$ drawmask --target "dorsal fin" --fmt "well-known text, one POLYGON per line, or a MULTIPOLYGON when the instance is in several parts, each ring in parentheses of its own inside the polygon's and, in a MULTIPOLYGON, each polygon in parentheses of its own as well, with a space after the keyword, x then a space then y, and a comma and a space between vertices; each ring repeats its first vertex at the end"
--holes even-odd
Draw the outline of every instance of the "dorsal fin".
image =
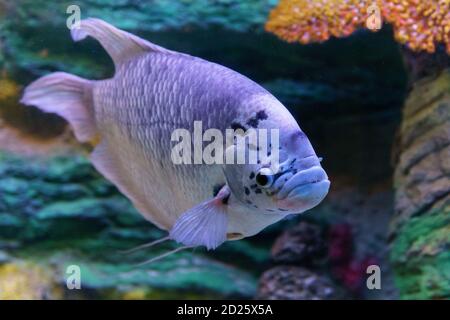
POLYGON ((71 34, 74 41, 78 41, 82 40, 88 36, 90 36, 98 40, 111 57, 114 62, 116 69, 123 63, 134 56, 147 52, 152 52, 171 53, 172 51, 166 49, 151 43, 132 34, 117 28, 109 24, 102 20, 94 18, 89 18, 81 21, 79 27, 71 28, 71 34))

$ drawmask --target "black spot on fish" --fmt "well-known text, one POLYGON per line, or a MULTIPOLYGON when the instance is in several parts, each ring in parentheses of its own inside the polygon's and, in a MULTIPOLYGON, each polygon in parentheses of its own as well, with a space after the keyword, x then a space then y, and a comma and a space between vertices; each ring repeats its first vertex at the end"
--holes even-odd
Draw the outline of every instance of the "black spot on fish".
POLYGON ((258 206, 256 205, 252 205, 256 208, 258 208, 258 206))
POLYGON ((270 156, 271 154, 270 150, 267 154, 267 156, 270 156))
POLYGON ((262 120, 266 120, 268 117, 265 111, 263 110, 259 110, 261 111, 258 111, 256 115, 257 119, 262 120))
POLYGON ((248 125, 254 128, 257 128, 258 125, 261 120, 264 120, 268 118, 268 117, 265 111, 263 110, 261 110, 257 112, 255 116, 248 119, 246 123, 248 125))
POLYGON ((266 211, 273 212, 275 211, 271 209, 266 209, 266 211))
POLYGON ((277 209, 280 211, 288 211, 288 210, 280 208, 277 209))
POLYGON ((244 187, 245 194, 248 195, 250 194, 250 190, 246 187, 244 187))
POLYGON ((240 129, 244 131, 248 130, 241 124, 236 122, 234 122, 231 124, 231 128, 234 130, 236 130, 240 129))
POLYGON ((249 120, 248 118, 247 124, 254 128, 257 128, 259 121, 254 118, 250 118, 249 120))
POLYGON ((218 192, 221 190, 224 185, 215 185, 213 188, 213 195, 214 197, 217 196, 218 192))
POLYGON ((248 200, 246 200, 246 203, 252 205, 253 204, 252 201, 248 200))
POLYGON ((251 172, 250 176, 249 174, 249 179, 253 179, 255 177, 255 173, 253 172, 251 172))
POLYGON ((249 187, 253 189, 254 189, 258 187, 257 184, 254 184, 249 187))
POLYGON ((255 191, 256 194, 261 194, 262 192, 263 191, 259 188, 256 188, 255 191))

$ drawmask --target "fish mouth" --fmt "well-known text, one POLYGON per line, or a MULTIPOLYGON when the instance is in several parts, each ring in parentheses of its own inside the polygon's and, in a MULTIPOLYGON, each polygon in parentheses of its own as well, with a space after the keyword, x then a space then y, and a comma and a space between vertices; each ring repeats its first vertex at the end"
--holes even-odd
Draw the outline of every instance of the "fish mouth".
POLYGON ((276 195, 277 205, 282 209, 299 213, 307 210, 319 204, 326 196, 329 190, 330 182, 326 173, 320 165, 317 165, 301 171, 292 176, 282 187, 276 195))

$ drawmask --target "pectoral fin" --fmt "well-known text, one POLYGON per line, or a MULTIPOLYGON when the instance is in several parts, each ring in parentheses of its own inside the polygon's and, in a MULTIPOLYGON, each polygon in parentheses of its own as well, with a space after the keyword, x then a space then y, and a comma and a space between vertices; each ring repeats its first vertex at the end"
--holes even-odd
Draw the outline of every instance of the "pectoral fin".
POLYGON ((208 250, 216 248, 227 240, 228 215, 226 211, 227 207, 227 202, 231 192, 226 184, 213 199, 204 202, 183 213, 175 223, 170 232, 170 237, 174 240, 187 246, 205 246, 208 250))

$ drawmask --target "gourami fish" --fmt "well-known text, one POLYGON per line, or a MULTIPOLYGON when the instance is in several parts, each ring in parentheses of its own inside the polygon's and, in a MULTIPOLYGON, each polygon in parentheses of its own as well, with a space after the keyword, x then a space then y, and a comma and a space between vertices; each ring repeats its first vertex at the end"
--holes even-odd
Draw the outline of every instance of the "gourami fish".
POLYGON ((56 113, 68 121, 77 139, 82 142, 97 141, 90 158, 96 169, 114 184, 126 195, 145 218, 160 228, 169 232, 167 239, 172 239, 188 247, 203 246, 212 250, 228 240, 235 240, 254 235, 266 227, 291 214, 304 212, 321 202, 329 190, 330 182, 308 139, 286 108, 273 96, 259 85, 242 75, 223 66, 195 57, 163 48, 117 28, 101 20, 92 18, 81 21, 80 27, 71 30, 73 40, 78 41, 90 36, 98 40, 111 57, 115 66, 114 78, 99 81, 87 80, 67 73, 57 72, 38 79, 26 88, 21 103, 32 105, 46 112, 56 113), (227 129, 279 129, 279 164, 276 171, 268 169, 268 159, 252 164, 174 164, 171 157, 171 134, 175 129, 184 128, 192 132, 194 128, 194 121, 201 121, 204 129, 215 128, 223 132, 227 129))

